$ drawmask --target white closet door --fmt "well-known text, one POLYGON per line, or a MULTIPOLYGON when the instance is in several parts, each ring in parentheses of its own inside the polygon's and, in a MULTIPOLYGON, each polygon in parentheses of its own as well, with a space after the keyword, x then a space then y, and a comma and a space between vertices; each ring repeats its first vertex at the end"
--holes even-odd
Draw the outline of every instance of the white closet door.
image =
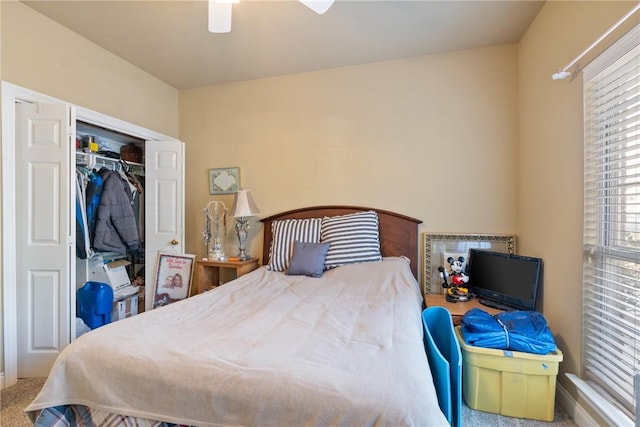
POLYGON ((72 195, 69 166, 70 158, 71 110, 66 104, 36 104, 18 103, 16 108, 16 261, 18 372, 18 378, 47 376, 51 366, 58 355, 71 340, 70 319, 74 312, 71 308, 70 282, 71 278, 70 260, 72 240, 70 233, 70 208, 72 195))
POLYGON ((175 141, 147 141, 145 147, 145 264, 145 281, 146 289, 145 302, 146 310, 152 309, 158 253, 163 252, 184 253, 184 142, 175 141))

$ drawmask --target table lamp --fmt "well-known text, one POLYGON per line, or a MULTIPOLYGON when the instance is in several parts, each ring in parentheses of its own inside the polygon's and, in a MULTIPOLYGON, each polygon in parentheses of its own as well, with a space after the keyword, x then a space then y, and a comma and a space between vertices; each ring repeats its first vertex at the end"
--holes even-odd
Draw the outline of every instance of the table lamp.
POLYGON ((251 196, 250 190, 239 190, 235 195, 233 205, 229 216, 236 217, 236 223, 235 227, 237 232, 239 243, 239 252, 238 259, 241 261, 247 260, 251 258, 246 252, 245 244, 246 245, 248 225, 248 217, 254 216, 260 214, 260 211, 253 200, 251 196))

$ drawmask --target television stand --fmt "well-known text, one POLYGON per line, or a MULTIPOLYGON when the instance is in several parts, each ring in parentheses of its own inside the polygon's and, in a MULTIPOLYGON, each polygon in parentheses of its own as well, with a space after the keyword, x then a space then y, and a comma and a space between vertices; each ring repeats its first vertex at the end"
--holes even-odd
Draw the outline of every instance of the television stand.
POLYGON ((486 299, 480 299, 479 301, 481 305, 499 310, 506 311, 514 311, 514 308, 500 303, 498 302, 486 299))

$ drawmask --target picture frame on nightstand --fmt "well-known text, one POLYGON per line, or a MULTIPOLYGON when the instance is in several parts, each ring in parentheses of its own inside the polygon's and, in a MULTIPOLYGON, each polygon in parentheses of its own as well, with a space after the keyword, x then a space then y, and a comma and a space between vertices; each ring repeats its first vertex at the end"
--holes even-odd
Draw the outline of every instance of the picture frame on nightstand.
POLYGON ((516 249, 516 236, 511 234, 464 234, 442 233, 423 233, 423 258, 422 291, 424 295, 431 293, 442 293, 442 279, 438 270, 441 265, 448 270, 447 258, 451 255, 454 259, 462 256, 466 259, 470 248, 483 249, 514 254, 516 249))

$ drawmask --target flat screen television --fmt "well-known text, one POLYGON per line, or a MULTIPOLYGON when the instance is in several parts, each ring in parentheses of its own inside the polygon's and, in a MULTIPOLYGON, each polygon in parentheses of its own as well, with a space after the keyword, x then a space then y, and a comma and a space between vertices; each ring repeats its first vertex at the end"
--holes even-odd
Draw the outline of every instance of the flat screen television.
POLYGON ((470 249, 467 264, 467 274, 469 278, 467 285, 471 292, 479 298, 481 303, 487 306, 507 310, 526 310, 535 311, 537 295, 542 279, 542 273, 543 261, 539 258, 475 249, 470 249))

